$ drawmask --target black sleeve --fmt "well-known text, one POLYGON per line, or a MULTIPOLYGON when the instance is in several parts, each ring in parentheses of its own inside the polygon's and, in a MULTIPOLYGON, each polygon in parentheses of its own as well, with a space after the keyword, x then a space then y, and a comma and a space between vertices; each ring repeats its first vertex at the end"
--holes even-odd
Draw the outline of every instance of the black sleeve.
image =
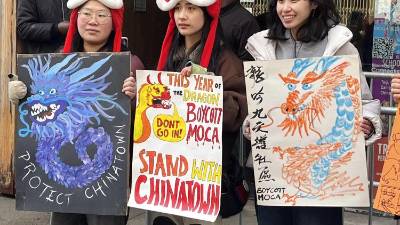
POLYGON ((19 0, 17 10, 17 34, 21 40, 42 41, 49 41, 59 35, 58 29, 57 27, 58 23, 40 23, 38 13, 39 8, 37 4, 47 4, 42 0, 19 0))
POLYGON ((250 61, 254 60, 252 56, 246 51, 245 47, 247 43, 247 39, 254 34, 260 31, 259 25, 258 25, 257 21, 253 18, 251 19, 250 19, 244 24, 240 26, 239 33, 237 34, 239 38, 239 43, 238 54, 239 58, 243 60, 244 61, 250 61))

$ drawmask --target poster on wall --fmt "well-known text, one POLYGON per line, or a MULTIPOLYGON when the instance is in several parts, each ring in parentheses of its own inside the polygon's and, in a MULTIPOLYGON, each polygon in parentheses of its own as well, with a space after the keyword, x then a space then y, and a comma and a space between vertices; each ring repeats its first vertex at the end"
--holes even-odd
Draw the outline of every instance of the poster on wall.
POLYGON ((374 26, 373 39, 372 62, 372 70, 380 72, 393 73, 400 72, 400 1, 394 0, 375 0, 375 11, 374 26))
POLYGON ((94 214, 103 215, 126 215, 127 211, 130 130, 131 116, 131 100, 121 92, 123 81, 130 74, 130 53, 79 53, 77 54, 54 54, 18 55, 17 64, 19 79, 28 86, 28 95, 19 102, 16 129, 15 163, 16 173, 16 210, 94 214))
POLYGON ((178 73, 150 71, 137 71, 137 85, 138 89, 135 121, 131 193, 128 205, 133 207, 208 221, 215 221, 218 215, 220 207, 222 166, 222 141, 223 95, 222 76, 198 75, 184 76, 178 73))
POLYGON ((249 108, 252 152, 255 177, 257 204, 273 206, 369 206, 367 176, 364 150, 365 144, 360 125, 362 120, 359 73, 359 61, 357 56, 337 57, 309 58, 284 60, 245 62, 245 70, 247 97, 249 108))
MULTIPOLYGON (((400 73, 400 1, 394 0, 375 0, 375 10, 374 25, 373 38, 372 61, 372 72, 395 73, 400 73)), ((374 78, 372 81, 372 89, 373 97, 381 101, 382 106, 389 106, 390 96, 390 79, 374 78)), ((383 136, 388 136, 388 131, 389 117, 386 115, 380 115, 383 122, 383 136)))

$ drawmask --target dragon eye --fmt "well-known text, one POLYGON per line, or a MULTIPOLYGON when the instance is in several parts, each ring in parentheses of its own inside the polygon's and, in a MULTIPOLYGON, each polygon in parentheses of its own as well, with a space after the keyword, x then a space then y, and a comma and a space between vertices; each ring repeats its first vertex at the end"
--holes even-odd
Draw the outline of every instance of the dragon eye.
POLYGON ((312 86, 313 85, 307 83, 302 85, 303 90, 309 90, 312 86))
POLYGON ((296 86, 295 84, 290 84, 292 83, 288 84, 288 86, 287 86, 290 91, 291 91, 295 90, 296 86))
POLYGON ((39 91, 38 92, 39 95, 44 95, 46 93, 42 90, 41 90, 39 91))
POLYGON ((52 88, 49 93, 52 94, 56 94, 57 92, 57 90, 53 88, 52 88))

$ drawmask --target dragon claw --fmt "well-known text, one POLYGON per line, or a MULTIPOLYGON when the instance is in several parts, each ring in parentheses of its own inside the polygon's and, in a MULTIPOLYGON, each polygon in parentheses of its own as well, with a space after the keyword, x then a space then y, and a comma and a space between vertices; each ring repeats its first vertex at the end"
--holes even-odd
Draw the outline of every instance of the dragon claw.
POLYGON ((297 195, 292 195, 284 194, 285 203, 291 203, 292 206, 295 206, 296 205, 297 197, 298 199, 297 195))
POLYGON ((280 159, 283 159, 284 151, 280 148, 282 147, 277 146, 279 147, 273 147, 273 153, 278 153, 280 155, 280 159))

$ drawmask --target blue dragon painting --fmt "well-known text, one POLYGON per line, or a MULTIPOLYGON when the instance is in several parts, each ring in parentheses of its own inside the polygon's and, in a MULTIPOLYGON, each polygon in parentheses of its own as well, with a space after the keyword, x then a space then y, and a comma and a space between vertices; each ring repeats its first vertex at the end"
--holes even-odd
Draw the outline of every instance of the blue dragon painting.
POLYGON ((346 61, 339 62, 340 57, 324 57, 318 60, 312 59, 296 59, 290 72, 285 76, 279 75, 288 93, 286 100, 279 108, 284 117, 278 127, 284 132, 285 136, 297 134, 301 137, 313 134, 319 138, 315 143, 303 146, 293 143, 294 146, 283 149, 277 146, 272 148, 274 153, 279 153, 280 159, 284 161, 282 172, 283 179, 296 188, 298 193, 286 193, 286 201, 296 205, 297 198, 322 199, 350 194, 365 190, 357 177, 352 177, 340 168, 347 164, 351 159, 353 154, 352 150, 358 138, 362 134, 360 126, 362 121, 361 112, 361 102, 358 96, 360 89, 359 80, 345 73, 345 69, 351 64, 346 61), (329 132, 323 133, 315 126, 318 121, 322 126, 328 108, 335 107, 336 106, 335 121, 330 128, 329 132))
POLYGON ((99 125, 102 117, 110 122, 115 118, 109 111, 118 110, 124 114, 128 114, 116 101, 116 94, 106 94, 105 90, 112 84, 105 79, 112 73, 112 67, 106 68, 106 63, 110 60, 111 55, 95 62, 84 68, 85 57, 77 57, 77 53, 66 56, 62 61, 52 65, 52 56, 39 56, 30 59, 21 67, 27 69, 32 82, 30 86, 32 96, 19 105, 20 120, 24 127, 17 132, 20 137, 30 136, 35 138, 37 143, 36 161, 50 179, 68 188, 81 188, 96 180, 112 165, 113 155, 113 144, 110 136, 104 128, 99 125), (67 165, 60 157, 60 151, 68 143, 73 143, 77 155, 81 162, 80 166, 67 165), (97 149, 92 159, 86 149, 94 144, 97 149), (107 72, 99 76, 94 76, 103 66, 107 72), (27 122, 29 117, 31 124, 27 122))

